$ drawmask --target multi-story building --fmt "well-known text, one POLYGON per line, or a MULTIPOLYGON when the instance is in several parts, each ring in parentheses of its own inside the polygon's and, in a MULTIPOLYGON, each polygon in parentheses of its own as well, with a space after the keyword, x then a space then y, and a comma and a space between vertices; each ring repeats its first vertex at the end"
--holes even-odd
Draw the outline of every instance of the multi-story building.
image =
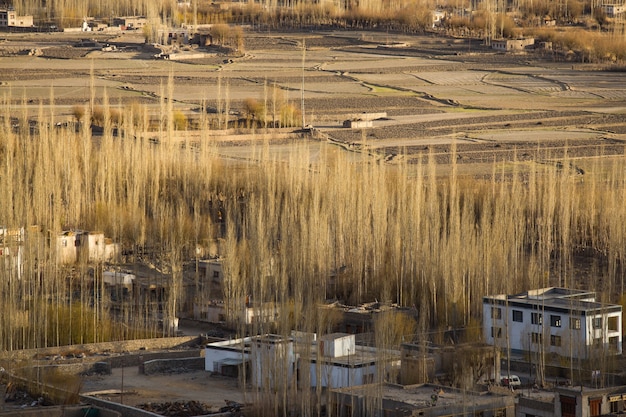
POLYGON ((489 344, 520 353, 524 352, 556 354, 564 357, 586 359, 597 353, 622 354, 622 307, 618 305, 596 302, 594 292, 553 287, 525 292, 514 295, 502 295, 487 296, 483 298, 483 330, 485 341, 489 344))
POLYGON ((620 16, 626 13, 626 2, 623 0, 604 0, 600 6, 601 8, 607 16, 612 18, 620 16))

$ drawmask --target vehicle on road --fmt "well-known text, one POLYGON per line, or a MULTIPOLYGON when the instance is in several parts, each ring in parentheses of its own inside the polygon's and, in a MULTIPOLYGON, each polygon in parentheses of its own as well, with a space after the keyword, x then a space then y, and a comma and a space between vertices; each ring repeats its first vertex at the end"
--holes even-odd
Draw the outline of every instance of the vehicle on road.
POLYGON ((521 387, 521 382, 520 378, 516 375, 511 375, 507 376, 501 376, 500 382, 502 386, 515 388, 517 387, 521 387))

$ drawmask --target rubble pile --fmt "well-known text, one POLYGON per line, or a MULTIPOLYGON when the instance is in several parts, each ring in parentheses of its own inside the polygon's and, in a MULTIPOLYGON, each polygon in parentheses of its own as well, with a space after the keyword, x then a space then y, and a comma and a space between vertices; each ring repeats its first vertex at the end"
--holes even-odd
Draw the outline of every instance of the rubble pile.
MULTIPOLYGON (((6 387, 4 399, 5 403, 10 403, 14 406, 17 406, 21 408, 32 407, 45 406, 52 405, 51 403, 42 397, 38 397, 37 399, 33 398, 21 385, 17 384, 9 383, 6 387)), ((2 386, 0 386, 0 391, 4 390, 2 386)))
POLYGON ((209 406, 200 402, 194 401, 189 401, 187 402, 175 402, 153 403, 140 404, 137 407, 147 411, 169 417, 190 417, 210 414, 213 412, 209 406))

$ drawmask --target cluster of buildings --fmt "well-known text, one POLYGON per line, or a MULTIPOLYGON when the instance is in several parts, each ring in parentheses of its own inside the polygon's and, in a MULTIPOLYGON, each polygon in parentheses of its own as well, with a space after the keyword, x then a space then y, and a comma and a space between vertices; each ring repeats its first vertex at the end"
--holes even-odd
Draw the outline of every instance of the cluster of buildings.
POLYGON ((607 369, 594 369, 602 361, 616 361, 622 354, 622 306, 598 302, 593 292, 555 287, 550 287, 517 294, 486 296, 483 300, 483 343, 440 346, 427 342, 402 344, 398 350, 381 350, 358 343, 358 328, 346 326, 348 332, 323 335, 294 333, 289 337, 268 334, 206 344, 205 350, 205 371, 241 379, 245 375, 246 381, 254 386, 277 389, 273 374, 282 376, 280 383, 292 386, 321 387, 328 392, 326 406, 337 416, 445 416, 456 415, 528 417, 535 416, 587 417, 626 414, 626 387, 620 374, 606 375, 607 369), (513 390, 499 386, 501 375, 522 374, 523 386, 513 390), (538 389, 540 371, 548 389, 538 389))
MULTIPOLYGON (((387 312, 379 302, 353 308, 337 304, 319 307, 339 309, 341 315, 332 333, 324 335, 293 332, 290 336, 266 334, 208 343, 203 349, 205 370, 219 375, 236 378, 243 383, 274 390, 284 386, 323 389, 326 408, 338 416, 433 416, 470 415, 486 417, 543 416, 589 417, 626 414, 626 387, 616 365, 622 353, 622 306, 597 301, 595 293, 589 291, 550 287, 512 294, 487 295, 483 299, 482 343, 459 344, 452 331, 443 338, 455 342, 439 346, 427 337, 419 342, 408 342, 389 349, 376 348, 366 336, 372 332, 376 315, 387 312), (513 391, 499 386, 501 375, 520 375, 523 386, 513 391), (545 383, 551 385, 549 390, 533 387, 545 383)), ((98 278, 109 292, 111 314, 129 302, 153 305, 155 313, 159 312, 168 296, 168 275, 155 280, 153 270, 126 272, 120 269, 120 247, 100 232, 73 230, 47 234, 47 242, 58 265, 81 263, 117 265, 118 270, 104 270, 98 278)), ((247 325, 276 322, 281 316, 280 306, 246 298, 235 302, 223 298, 228 279, 221 259, 196 260, 193 285, 183 291, 187 310, 178 313, 200 321, 233 325, 247 325)), ((0 228, 0 259, 2 268, 21 268, 25 238, 32 230, 0 228)), ((396 313, 414 315, 416 310, 396 308, 396 313)), ((177 323, 167 323, 176 329, 177 323)))
MULTIPOLYGON (((507 392, 502 393, 470 391, 428 383, 405 384, 400 373, 406 361, 411 361, 411 354, 404 353, 417 347, 413 345, 402 346, 402 352, 390 350, 385 351, 355 343, 355 334, 335 333, 322 336, 318 339, 316 334, 298 334, 287 337, 270 334, 207 344, 205 350, 205 370, 221 375, 241 378, 246 375, 246 382, 258 388, 276 390, 287 387, 322 389, 326 392, 325 405, 330 416, 368 416, 383 415, 387 416, 448 415, 460 414, 462 410, 487 417, 514 415, 514 397, 507 392), (382 389, 382 402, 371 408, 375 398, 379 398, 382 389)), ((432 353, 427 353, 428 358, 432 358, 432 353)))

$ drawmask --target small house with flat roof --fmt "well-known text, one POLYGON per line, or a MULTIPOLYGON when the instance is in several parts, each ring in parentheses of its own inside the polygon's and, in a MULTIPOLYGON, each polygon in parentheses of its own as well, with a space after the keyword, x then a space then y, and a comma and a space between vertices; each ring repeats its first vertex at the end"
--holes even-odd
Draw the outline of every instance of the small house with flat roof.
POLYGON ((262 335, 206 344, 205 350, 205 370, 222 375, 241 377, 245 369, 250 382, 258 386, 272 386, 276 385, 275 374, 287 375, 289 383, 296 382, 301 386, 312 387, 335 388, 360 385, 373 382, 377 374, 385 379, 393 366, 399 366, 399 352, 388 351, 383 352, 371 347, 356 345, 354 334, 334 333, 317 338, 317 334, 300 334, 289 337, 274 335, 262 335), (293 375, 297 369, 297 381, 293 375))

